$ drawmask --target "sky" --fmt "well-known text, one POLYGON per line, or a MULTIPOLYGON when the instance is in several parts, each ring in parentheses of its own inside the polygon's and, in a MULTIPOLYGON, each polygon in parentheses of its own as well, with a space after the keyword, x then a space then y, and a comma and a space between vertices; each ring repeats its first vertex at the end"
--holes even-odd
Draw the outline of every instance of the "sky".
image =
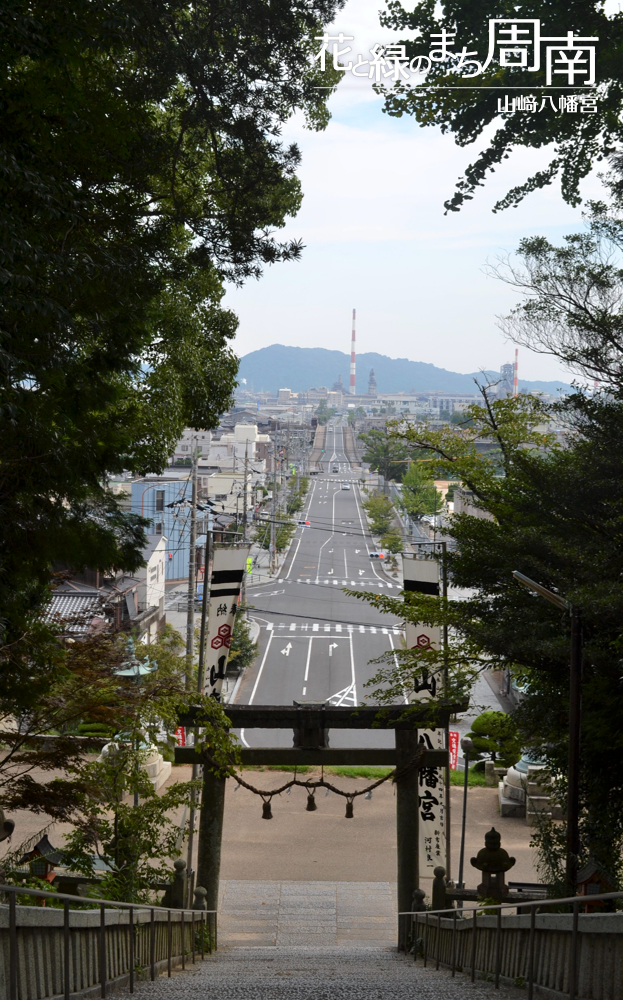
MULTIPOLYGON (((302 239, 304 248, 301 261, 274 265, 240 289, 229 285, 224 304, 235 311, 241 320, 234 348, 241 355, 274 343, 349 351, 352 308, 357 310, 357 351, 375 351, 392 357, 427 362, 459 373, 496 368, 513 360, 515 345, 507 341, 495 323, 519 301, 518 293, 485 272, 500 256, 514 251, 522 237, 540 234, 560 243, 565 234, 583 229, 582 210, 564 204, 558 183, 528 196, 518 208, 492 214, 495 200, 549 162, 551 151, 516 150, 459 213, 444 214, 443 201, 452 195, 458 178, 477 155, 479 144, 461 148, 437 129, 419 127, 411 117, 389 118, 367 80, 358 84, 347 74, 328 104, 333 118, 324 132, 306 131, 301 117, 295 116, 283 129, 284 142, 296 142, 303 156, 299 174, 304 195, 301 210, 276 237, 302 239)), ((348 0, 333 27, 355 37, 352 51, 366 53, 374 43, 398 40, 378 23, 379 0, 348 0)), ((519 348, 519 378, 572 380, 556 359, 519 348)), ((581 187, 583 197, 604 197, 602 184, 594 174, 581 187)))

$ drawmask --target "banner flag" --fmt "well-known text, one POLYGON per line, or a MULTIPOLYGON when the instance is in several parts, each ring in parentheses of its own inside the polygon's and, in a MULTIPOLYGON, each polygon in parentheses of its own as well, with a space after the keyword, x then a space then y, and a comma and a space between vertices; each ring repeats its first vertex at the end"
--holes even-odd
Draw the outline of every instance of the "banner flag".
POLYGON ((251 545, 243 545, 236 548, 215 548, 214 553, 209 595, 210 599, 205 657, 204 692, 220 701, 223 681, 233 633, 234 621, 240 595, 242 581, 246 568, 251 545))
MULTIPOLYGON (((446 798, 448 791, 445 786, 444 768, 419 768, 419 877, 433 877, 434 867, 446 865, 446 798)), ((440 591, 439 564, 435 559, 419 559, 403 552, 403 575, 405 592, 416 592, 438 596, 440 591)), ((437 626, 428 626, 406 622, 406 646, 410 649, 441 648, 441 629, 437 626)), ((432 700, 441 695, 442 677, 441 671, 430 672, 423 667, 422 674, 409 694, 409 702, 424 702, 432 700)), ((419 742, 429 749, 445 749, 445 729, 419 730, 419 742)))

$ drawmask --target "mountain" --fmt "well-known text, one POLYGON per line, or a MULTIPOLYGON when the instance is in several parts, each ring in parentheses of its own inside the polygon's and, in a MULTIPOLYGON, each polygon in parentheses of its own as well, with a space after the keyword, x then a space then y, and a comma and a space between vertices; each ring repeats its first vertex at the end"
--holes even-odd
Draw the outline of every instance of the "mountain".
MULTIPOLYGON (((348 388, 350 356, 342 352, 320 348, 301 348, 274 344, 242 356, 238 379, 247 379, 247 388, 275 393, 281 388, 288 388, 295 393, 313 387, 325 386, 331 388, 341 374, 343 386, 348 388)), ((357 389, 359 393, 366 393, 370 369, 374 368, 379 393, 419 391, 437 391, 457 393, 473 393, 475 389, 474 378, 482 379, 481 373, 463 374, 442 369, 430 364, 402 359, 393 359, 377 353, 365 353, 357 356, 357 389)), ((571 387, 566 383, 555 381, 528 381, 519 379, 519 388, 528 391, 542 391, 547 393, 568 392, 571 387)), ((487 372, 494 379, 497 373, 487 372)))

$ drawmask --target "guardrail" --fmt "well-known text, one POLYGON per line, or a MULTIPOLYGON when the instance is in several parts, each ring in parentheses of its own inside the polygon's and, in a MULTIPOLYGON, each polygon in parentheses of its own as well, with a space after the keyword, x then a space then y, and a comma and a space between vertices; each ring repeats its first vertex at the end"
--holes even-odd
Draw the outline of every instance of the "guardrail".
POLYGON ((591 895, 501 904, 484 904, 456 909, 400 913, 399 917, 411 916, 415 961, 421 954, 425 968, 430 961, 450 969, 454 978, 456 971, 469 972, 472 983, 478 978, 492 978, 497 989, 502 978, 507 984, 527 987, 527 1000, 532 1000, 535 990, 542 995, 567 997, 571 1000, 619 1000, 623 995, 623 912, 580 914, 580 909, 602 901, 623 899, 623 891, 591 895), (537 913, 537 908, 569 906, 571 913, 537 913), (530 912, 503 917, 502 910, 510 908, 530 912))
POLYGON ((4 995, 8 1000, 41 1000, 48 997, 74 998, 93 995, 99 986, 101 997, 106 997, 109 986, 128 986, 133 994, 135 980, 147 973, 152 981, 165 969, 170 978, 173 967, 186 967, 187 958, 195 963, 197 954, 211 953, 217 946, 216 911, 182 910, 136 903, 132 904, 0 884, 0 893, 8 901, 0 905, 0 978, 9 986, 4 995), (19 895, 42 899, 41 905, 16 905, 19 895), (44 906, 47 899, 63 903, 62 908, 44 906))

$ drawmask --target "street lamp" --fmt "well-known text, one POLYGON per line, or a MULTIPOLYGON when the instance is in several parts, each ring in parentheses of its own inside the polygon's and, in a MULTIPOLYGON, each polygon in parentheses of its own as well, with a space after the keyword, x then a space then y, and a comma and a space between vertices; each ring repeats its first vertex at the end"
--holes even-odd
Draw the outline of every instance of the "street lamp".
POLYGON ((466 826, 466 814, 468 785, 469 765, 469 757, 474 747, 473 740, 469 737, 464 737, 461 741, 461 747, 463 751, 464 759, 464 789, 462 819, 462 824, 460 854, 458 880, 458 889, 464 889, 463 877, 464 857, 466 826))
POLYGON ((578 858, 580 850, 579 829, 579 785, 580 763, 581 705, 582 658, 581 610, 557 594, 544 587, 518 571, 513 571, 513 577, 526 588, 547 600, 558 608, 569 612, 571 620, 569 703, 568 791, 566 847, 567 852, 566 865, 567 892, 571 896, 576 894, 578 858))

